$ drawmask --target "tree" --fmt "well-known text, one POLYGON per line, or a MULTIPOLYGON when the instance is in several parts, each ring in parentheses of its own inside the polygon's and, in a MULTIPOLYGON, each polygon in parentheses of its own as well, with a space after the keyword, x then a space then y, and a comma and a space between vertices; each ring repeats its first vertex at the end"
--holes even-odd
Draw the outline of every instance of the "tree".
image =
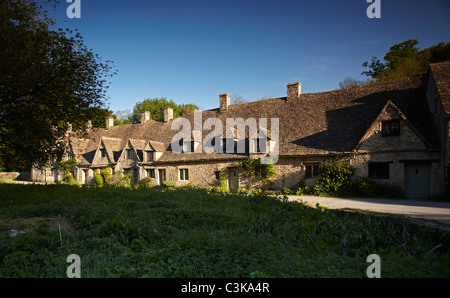
POLYGON ((164 97, 160 98, 149 98, 135 104, 133 111, 131 115, 128 119, 133 123, 139 123, 141 119, 141 113, 144 111, 150 111, 150 118, 155 120, 164 119, 164 110, 167 106, 173 109, 173 117, 175 118, 193 113, 195 110, 200 109, 194 104, 184 104, 178 105, 174 102, 172 100, 168 100, 164 97))
POLYGON ((130 108, 125 110, 122 110, 116 111, 114 115, 112 116, 115 118, 114 123, 114 125, 122 125, 129 124, 132 122, 128 119, 132 116, 130 108))
MULTIPOLYGON (((59 160, 66 146, 62 141, 69 121, 74 129, 82 129, 95 113, 100 111, 107 98, 106 92, 108 85, 107 78, 115 74, 110 61, 102 62, 100 58, 85 46, 81 35, 68 30, 51 30, 55 23, 37 1, 27 0, 18 1, 0 0, 0 143, 2 148, 0 158, 8 169, 19 169, 28 168, 35 162, 40 165, 54 159, 59 160)), ((58 1, 50 0, 51 6, 55 9, 58 1)))
POLYGON ((237 94, 236 94, 232 97, 231 102, 231 104, 234 105, 247 103, 248 101, 241 96, 237 94))
POLYGON ((370 84, 372 81, 370 78, 366 80, 358 80, 354 78, 348 76, 343 80, 345 81, 339 82, 339 88, 341 89, 355 87, 359 86, 366 85, 370 84))
POLYGON ((442 42, 435 46, 432 46, 420 52, 423 56, 424 55, 425 59, 429 60, 430 63, 433 63, 445 61, 449 61, 450 59, 450 43, 448 43, 442 42))
POLYGON ((370 64, 367 60, 362 66, 370 68, 362 73, 380 82, 404 78, 407 77, 427 73, 429 64, 430 63, 440 62, 450 60, 450 43, 446 43, 442 42, 435 46, 422 50, 416 47, 419 42, 415 39, 411 39, 395 45, 391 47, 384 57, 384 62, 382 62, 376 57, 372 57, 370 64))
MULTIPOLYGON (((105 127, 106 122, 105 121, 107 117, 114 116, 112 111, 106 108, 103 108, 99 106, 96 106, 89 108, 81 118, 91 120, 92 127, 105 127)), ((73 130, 83 129, 86 127, 77 127, 73 130)))

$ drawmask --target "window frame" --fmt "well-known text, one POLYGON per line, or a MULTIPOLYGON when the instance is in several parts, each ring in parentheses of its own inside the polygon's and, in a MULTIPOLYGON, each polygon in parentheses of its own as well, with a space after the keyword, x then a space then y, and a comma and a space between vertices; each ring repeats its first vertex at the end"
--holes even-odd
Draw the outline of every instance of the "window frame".
POLYGON ((127 160, 131 160, 133 159, 132 155, 132 151, 131 148, 127 148, 129 149, 125 149, 125 159, 127 160))
POLYGON ((372 179, 376 179, 389 180, 390 178, 390 168, 389 166, 390 162, 369 162, 368 165, 368 178, 372 179))
POLYGON ((149 168, 151 169, 146 169, 145 168, 147 177, 149 177, 153 179, 157 178, 156 177, 156 170, 153 168, 149 168), (153 174, 153 175, 151 174, 152 172, 153 174))
POLYGON ((394 119, 392 120, 382 121, 381 123, 381 127, 382 137, 397 136, 401 135, 400 134, 400 119, 394 119), (395 125, 397 127, 392 127, 395 125))
POLYGON ((152 150, 145 150, 145 156, 146 162, 149 162, 154 161, 154 151, 152 150), (152 158, 149 158, 150 157, 152 158))
POLYGON ((180 168, 179 171, 179 181, 189 181, 189 169, 185 168, 180 168))
POLYGON ((316 163, 318 164, 305 164, 305 179, 317 179, 318 175, 320 175, 320 164, 316 163))

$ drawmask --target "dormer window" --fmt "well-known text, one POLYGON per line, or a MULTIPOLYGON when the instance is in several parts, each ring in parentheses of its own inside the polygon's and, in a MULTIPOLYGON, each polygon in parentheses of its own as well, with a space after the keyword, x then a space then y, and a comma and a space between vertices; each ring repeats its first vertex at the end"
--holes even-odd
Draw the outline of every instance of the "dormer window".
POLYGON ((131 149, 126 149, 125 156, 126 159, 133 159, 132 156, 131 149))
POLYGON ((146 161, 149 162, 154 160, 154 152, 152 151, 145 151, 146 161))
POLYGON ((237 151, 237 140, 233 138, 223 138, 222 141, 223 139, 222 145, 223 143, 223 153, 235 154, 237 151))
POLYGON ((105 158, 106 156, 106 150, 107 149, 104 148, 100 149, 100 152, 101 158, 105 158))
POLYGON ((399 136, 400 134, 400 120, 391 120, 389 121, 383 121, 382 124, 382 135, 383 137, 390 136, 399 136))
POLYGON ((259 138, 257 139, 258 141, 257 145, 258 149, 257 147, 257 152, 261 153, 265 153, 268 152, 267 143, 267 139, 265 138, 259 138))
POLYGON ((196 150, 200 143, 199 142, 183 140, 185 139, 181 138, 178 142, 179 147, 182 148, 182 152, 185 153, 192 153, 196 150))

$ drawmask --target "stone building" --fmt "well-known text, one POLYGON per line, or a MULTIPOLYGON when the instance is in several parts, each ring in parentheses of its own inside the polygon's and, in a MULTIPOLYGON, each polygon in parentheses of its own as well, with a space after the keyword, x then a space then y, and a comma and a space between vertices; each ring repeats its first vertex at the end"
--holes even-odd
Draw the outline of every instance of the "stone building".
MULTIPOLYGON (((190 182, 206 185, 217 185, 220 174, 225 174, 229 188, 234 191, 247 185, 239 169, 234 167, 234 162, 246 160, 249 156, 256 157, 271 155, 276 147, 278 160, 273 167, 277 174, 271 187, 277 189, 294 186, 303 178, 308 185, 313 185, 321 161, 338 156, 346 160, 355 168, 356 177, 365 177, 379 182, 399 186, 409 197, 429 197, 443 193, 449 173, 448 166, 450 159, 449 141, 450 89, 450 62, 430 64, 429 74, 394 81, 318 93, 301 94, 301 83, 287 84, 287 96, 230 106, 230 96, 226 94, 219 95, 219 108, 200 112, 182 118, 191 125, 189 138, 179 139, 180 126, 175 125, 171 108, 166 108, 162 121, 151 120, 148 112, 142 113, 141 122, 137 124, 114 126, 112 118, 107 118, 105 128, 91 128, 88 124, 86 131, 71 132, 67 145, 67 157, 74 157, 77 164, 73 171, 75 178, 83 183, 93 184, 94 171, 109 166, 116 172, 132 173, 136 182, 150 176, 159 185, 165 180, 171 180, 182 186, 190 182), (231 120, 242 119, 246 125, 252 122, 247 119, 255 119, 259 129, 255 132, 248 127, 242 136, 235 128, 226 133, 224 124, 231 120), (224 152, 205 152, 212 136, 221 142, 221 146, 229 148, 224 152), (249 153, 249 144, 256 139, 256 151, 249 153), (222 128, 212 125, 210 119, 215 119, 223 124, 222 128), (180 153, 172 149, 178 142, 184 150, 180 153), (243 140, 245 152, 235 150, 243 140)), ((63 177, 57 165, 52 169, 32 169, 32 180, 37 181, 56 182, 63 177)))

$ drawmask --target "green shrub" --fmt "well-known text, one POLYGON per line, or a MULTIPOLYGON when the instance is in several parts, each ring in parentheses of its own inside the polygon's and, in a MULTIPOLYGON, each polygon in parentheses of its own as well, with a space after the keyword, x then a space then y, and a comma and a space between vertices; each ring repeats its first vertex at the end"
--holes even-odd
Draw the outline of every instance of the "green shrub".
POLYGON ((118 171, 112 178, 112 185, 116 187, 127 188, 131 188, 131 179, 133 176, 133 174, 128 174, 126 175, 122 172, 124 171, 118 171))
POLYGON ((293 195, 294 193, 294 191, 290 189, 285 187, 282 192, 283 194, 288 195, 293 195))
POLYGON ((102 175, 100 174, 95 174, 94 178, 95 180, 95 185, 99 187, 103 187, 104 185, 104 180, 102 175))
POLYGON ((103 177, 104 183, 107 186, 112 186, 112 169, 109 167, 102 169, 101 173, 103 177))
POLYGON ((219 181, 220 185, 216 187, 213 188, 212 191, 218 193, 228 193, 229 191, 227 184, 226 177, 224 173, 223 172, 220 176, 219 181))
POLYGON ((171 190, 176 190, 177 188, 177 186, 175 182, 170 180, 167 180, 162 183, 162 184, 164 188, 164 189, 171 190))
POLYGON ((316 181, 314 189, 318 195, 329 194, 334 194, 350 185, 354 171, 350 164, 348 163, 336 160, 326 160, 320 167, 320 173, 316 181))
POLYGON ((136 188, 152 189, 154 185, 153 179, 150 177, 145 177, 145 178, 141 180, 137 185, 136 183, 136 188))
POLYGON ((315 195, 315 191, 313 187, 306 186, 305 183, 304 179, 301 179, 294 189, 296 195, 315 195))
POLYGON ((63 184, 65 184, 74 185, 76 181, 73 176, 71 172, 71 171, 76 164, 75 158, 74 160, 73 158, 66 161, 60 163, 60 165, 64 173, 64 177, 60 183, 63 184))
POLYGON ((234 162, 234 166, 242 170, 242 174, 247 178, 247 185, 249 189, 253 188, 252 186, 259 181, 264 183, 265 185, 269 185, 273 184, 273 181, 269 179, 276 176, 276 171, 275 173, 273 164, 262 164, 260 158, 255 159, 250 157, 246 160, 242 162, 234 162))
POLYGON ((175 182, 170 180, 167 180, 163 182, 163 185, 166 187, 176 187, 176 183, 175 182))
POLYGON ((396 186, 380 183, 367 178, 360 178, 354 180, 344 192, 352 196, 371 197, 397 198, 402 198, 404 196, 400 188, 396 186))

